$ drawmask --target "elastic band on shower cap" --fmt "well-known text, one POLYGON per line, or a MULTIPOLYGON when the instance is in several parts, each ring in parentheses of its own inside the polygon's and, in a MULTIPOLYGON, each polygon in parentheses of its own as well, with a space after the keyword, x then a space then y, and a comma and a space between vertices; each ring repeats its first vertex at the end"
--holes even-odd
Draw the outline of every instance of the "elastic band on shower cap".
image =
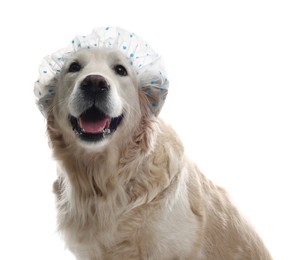
POLYGON ((169 83, 167 78, 162 59, 148 44, 133 33, 129 32, 118 27, 101 27, 93 30, 91 34, 84 36, 76 36, 67 47, 47 56, 43 59, 39 68, 39 79, 35 82, 34 91, 36 98, 37 105, 44 116, 46 116, 48 108, 50 107, 56 88, 54 79, 59 75, 66 59, 73 53, 81 49, 106 48, 116 49, 122 52, 128 60, 138 78, 138 83, 141 90, 145 92, 149 101, 151 111, 156 115, 158 115, 165 101, 168 90, 169 83))

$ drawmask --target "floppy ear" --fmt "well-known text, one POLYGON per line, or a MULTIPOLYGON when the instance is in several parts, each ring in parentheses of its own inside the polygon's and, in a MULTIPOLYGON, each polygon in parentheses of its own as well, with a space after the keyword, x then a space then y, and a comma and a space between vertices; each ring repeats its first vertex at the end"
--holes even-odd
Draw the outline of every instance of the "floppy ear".
POLYGON ((39 79, 35 82, 34 89, 34 93, 36 97, 36 102, 40 111, 41 111, 45 118, 49 109, 52 105, 52 103, 56 90, 57 82, 57 78, 60 73, 64 63, 63 50, 60 50, 54 54, 44 57, 41 62, 39 69, 39 79))
POLYGON ((34 91, 36 96, 36 105, 37 103, 39 109, 44 116, 45 117, 47 117, 48 112, 51 107, 52 107, 55 94, 57 86, 57 79, 58 78, 54 77, 46 84, 42 84, 42 83, 38 81, 36 82, 34 91))
POLYGON ((169 83, 167 79, 165 78, 161 72, 147 71, 144 75, 143 73, 141 77, 139 77, 139 81, 140 91, 144 94, 145 98, 140 97, 143 103, 147 106, 149 111, 154 115, 156 116, 159 114, 162 107, 165 101, 168 91, 168 87, 169 83))
POLYGON ((156 123, 155 116, 150 106, 150 100, 149 102, 147 95, 143 92, 145 91, 140 90, 139 92, 140 108, 141 106, 142 115, 141 122, 140 126, 135 133, 134 136, 135 145, 140 148, 141 151, 147 152, 153 149, 154 142, 156 135, 156 131, 153 129, 156 127, 156 123))
POLYGON ((145 92, 141 89, 139 91, 139 98, 141 110, 143 117, 147 117, 154 116, 154 114, 152 110, 151 109, 150 102, 145 92))

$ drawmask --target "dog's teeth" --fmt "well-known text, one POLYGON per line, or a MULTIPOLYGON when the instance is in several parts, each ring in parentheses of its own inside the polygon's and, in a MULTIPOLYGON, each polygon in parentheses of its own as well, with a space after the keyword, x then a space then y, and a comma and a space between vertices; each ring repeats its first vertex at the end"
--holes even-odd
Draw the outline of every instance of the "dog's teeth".
POLYGON ((111 131, 109 130, 111 129, 107 128, 103 130, 103 135, 105 136, 109 135, 111 131))

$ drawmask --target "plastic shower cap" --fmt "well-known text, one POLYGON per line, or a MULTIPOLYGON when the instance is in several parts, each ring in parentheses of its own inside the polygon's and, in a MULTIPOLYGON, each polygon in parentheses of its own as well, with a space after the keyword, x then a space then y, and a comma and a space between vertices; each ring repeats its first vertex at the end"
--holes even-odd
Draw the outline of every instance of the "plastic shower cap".
POLYGON ((45 117, 56 90, 54 80, 60 73, 66 59, 73 53, 80 49, 105 48, 109 48, 116 49, 122 52, 128 60, 138 78, 139 87, 144 91, 148 98, 151 111, 156 115, 158 115, 164 103, 167 94, 169 83, 166 76, 162 59, 148 44, 133 33, 129 32, 118 27, 101 27, 93 30, 91 34, 84 36, 76 36, 67 47, 47 56, 43 59, 39 69, 39 79, 35 82, 34 91, 38 107, 45 117))

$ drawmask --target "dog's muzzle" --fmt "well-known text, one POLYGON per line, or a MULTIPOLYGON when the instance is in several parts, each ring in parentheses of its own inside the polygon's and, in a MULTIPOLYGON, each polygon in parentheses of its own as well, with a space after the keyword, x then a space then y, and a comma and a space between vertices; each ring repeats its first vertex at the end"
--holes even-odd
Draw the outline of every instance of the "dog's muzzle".
POLYGON ((112 118, 107 115, 108 111, 106 110, 108 109, 107 102, 110 89, 110 85, 106 79, 102 76, 98 75, 88 75, 80 84, 81 107, 86 107, 79 117, 75 117, 69 114, 69 120, 75 132, 81 140, 87 141, 91 141, 95 142, 101 140, 114 132, 122 121, 123 115, 116 117, 112 118))

